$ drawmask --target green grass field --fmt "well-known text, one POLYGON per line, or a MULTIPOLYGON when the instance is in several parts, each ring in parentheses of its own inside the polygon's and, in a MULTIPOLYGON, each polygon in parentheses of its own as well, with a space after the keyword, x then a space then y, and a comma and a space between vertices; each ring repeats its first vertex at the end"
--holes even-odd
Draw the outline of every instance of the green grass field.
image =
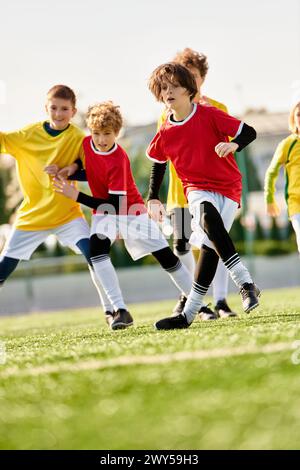
POLYGON ((300 293, 298 288, 263 292, 260 309, 247 316, 241 313, 240 299, 237 295, 231 298, 231 303, 240 313, 239 318, 209 322, 196 321, 188 330, 161 332, 153 330, 153 321, 169 313, 174 302, 158 302, 132 306, 136 327, 127 330, 112 332, 107 328, 98 309, 91 309, 38 314, 0 319, 0 338, 7 351, 6 363, 0 366, 0 449, 276 449, 300 448, 300 363, 300 347, 294 342, 300 339, 300 293))

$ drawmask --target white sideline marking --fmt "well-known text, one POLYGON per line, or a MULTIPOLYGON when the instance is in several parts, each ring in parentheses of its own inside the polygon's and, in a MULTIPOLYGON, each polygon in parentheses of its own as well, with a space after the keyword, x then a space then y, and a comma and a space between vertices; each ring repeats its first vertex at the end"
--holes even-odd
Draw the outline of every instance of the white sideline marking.
POLYGON ((63 363, 56 365, 48 365, 21 369, 15 366, 7 369, 0 373, 0 378, 4 378, 14 376, 22 377, 23 376, 40 376, 38 375, 66 372, 76 372, 97 370, 116 367, 136 365, 146 365, 165 364, 173 362, 182 362, 192 360, 210 359, 219 358, 232 357, 247 354, 270 354, 294 349, 293 345, 290 341, 289 343, 273 343, 264 345, 250 346, 244 346, 206 350, 176 352, 171 354, 166 354, 151 356, 144 355, 138 356, 127 356, 101 360, 80 361, 76 363, 63 363))

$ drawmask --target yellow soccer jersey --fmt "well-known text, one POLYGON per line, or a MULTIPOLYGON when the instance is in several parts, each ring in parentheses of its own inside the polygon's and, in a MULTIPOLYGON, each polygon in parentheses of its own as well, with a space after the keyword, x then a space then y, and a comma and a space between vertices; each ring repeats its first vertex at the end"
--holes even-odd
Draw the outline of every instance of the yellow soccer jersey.
MULTIPOLYGON (((180 180, 177 175, 176 171, 172 163, 169 161, 169 181, 167 201, 167 211, 170 211, 175 208, 181 208, 186 206, 187 202, 184 193, 182 184, 180 180)), ((227 113, 227 109, 225 105, 207 97, 203 97, 203 101, 209 105, 213 106, 227 113)), ((164 111, 161 116, 158 122, 158 129, 166 118, 166 111, 164 111)))
POLYGON ((56 164, 61 168, 70 164, 80 157, 84 159, 82 145, 84 134, 79 128, 72 124, 63 132, 56 136, 49 135, 43 127, 43 121, 28 126, 18 131, 5 133, 0 132, 0 153, 8 153, 16 159, 17 175, 24 199, 17 212, 17 217, 14 225, 17 229, 26 230, 44 230, 54 228, 71 221, 83 215, 78 203, 55 192, 52 186, 51 177, 44 172, 44 167, 51 164, 56 164))
POLYGON ((296 214, 300 213, 300 190, 299 192, 300 184, 300 137, 295 134, 291 134, 279 143, 265 176, 265 199, 267 203, 274 203, 275 186, 277 178, 279 174, 280 167, 284 165, 286 183, 285 186, 285 195, 288 211, 290 217, 296 214))

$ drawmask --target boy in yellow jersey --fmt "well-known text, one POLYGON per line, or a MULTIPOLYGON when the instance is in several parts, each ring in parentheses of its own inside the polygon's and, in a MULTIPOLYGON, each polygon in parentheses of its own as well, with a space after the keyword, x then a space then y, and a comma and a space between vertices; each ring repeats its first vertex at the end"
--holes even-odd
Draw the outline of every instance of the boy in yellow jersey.
MULTIPOLYGON (((169 183, 167 201, 167 210, 170 215, 173 228, 173 250, 186 265, 192 274, 195 270, 195 261, 189 240, 192 233, 191 228, 192 219, 188 207, 187 201, 184 195, 182 183, 178 177, 173 164, 169 161, 169 183)), ((213 106, 227 113, 228 111, 225 105, 205 96, 201 92, 201 87, 205 79, 208 69, 207 57, 203 54, 186 47, 183 51, 177 53, 173 61, 187 67, 194 77, 196 81, 198 92, 193 101, 203 105, 213 106)), ((228 282, 229 276, 226 268, 220 261, 213 282, 213 294, 215 306, 213 311, 207 306, 203 306, 199 313, 201 320, 214 320, 221 316, 223 318, 236 316, 236 313, 231 310, 226 300, 228 292, 228 282)), ((173 311, 175 315, 182 312, 186 301, 185 295, 180 297, 173 311)), ((158 121, 158 129, 165 120, 167 114, 165 110, 158 121)), ((158 199, 158 195, 149 193, 148 200, 153 199, 158 199)))
POLYGON ((51 177, 59 168, 71 166, 77 168, 83 155, 82 145, 84 134, 81 129, 69 122, 76 113, 76 97, 72 89, 64 85, 56 85, 50 89, 47 95, 46 111, 50 121, 34 123, 17 131, 4 133, 0 131, 0 153, 7 153, 13 156, 16 161, 18 178, 24 199, 17 212, 16 220, 10 236, 6 243, 0 258, 0 288, 17 266, 20 260, 29 260, 33 252, 45 241, 49 234, 55 234, 62 244, 70 247, 75 251, 81 251, 88 260, 93 281, 98 291, 104 310, 110 310, 110 305, 102 299, 99 285, 92 270, 89 248, 89 227, 77 202, 60 196, 53 190, 51 177))
POLYGON ((299 253, 300 253, 300 165, 300 101, 291 109, 289 120, 289 127, 291 134, 280 142, 276 150, 265 176, 265 195, 266 207, 268 215, 275 217, 279 215, 280 211, 275 199, 275 185, 281 165, 284 167, 286 180, 285 189, 285 194, 289 216, 296 235, 297 244, 299 253))

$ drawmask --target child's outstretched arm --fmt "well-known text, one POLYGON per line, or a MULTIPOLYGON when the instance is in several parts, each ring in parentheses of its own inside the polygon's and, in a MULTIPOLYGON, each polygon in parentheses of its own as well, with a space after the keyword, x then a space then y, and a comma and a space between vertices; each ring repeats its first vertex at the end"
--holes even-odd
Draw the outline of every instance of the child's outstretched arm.
POLYGON ((266 203, 266 211, 269 216, 274 217, 278 217, 276 216, 280 215, 280 209, 276 201, 274 199, 274 202, 270 203, 266 203))
POLYGON ((151 218, 157 222, 162 222, 166 215, 165 209, 163 205, 159 199, 159 191, 166 169, 167 163, 155 163, 152 165, 149 183, 149 188, 147 200, 147 205, 148 213, 151 218))
POLYGON ((256 137, 256 132, 254 128, 244 123, 241 124, 241 129, 237 136, 232 139, 231 142, 221 142, 215 146, 215 150, 219 157, 222 158, 227 157, 229 154, 240 151, 252 142, 256 137))
POLYGON ((73 182, 69 183, 65 180, 56 178, 54 178, 53 183, 54 188, 56 192, 76 201, 78 197, 79 193, 78 189, 75 187, 75 183, 73 182))
POLYGON ((122 194, 109 194, 109 197, 106 199, 101 198, 97 198, 88 195, 82 192, 78 191, 73 182, 69 183, 68 181, 55 178, 53 184, 55 191, 56 192, 87 206, 93 209, 98 209, 100 205, 105 205, 105 210, 114 214, 118 214, 119 213, 124 195, 122 194), (111 210, 110 212, 108 206, 111 206, 111 210))
POLYGON ((51 164, 53 165, 48 165, 45 167, 44 168, 45 173, 46 173, 50 176, 56 176, 59 171, 60 171, 60 167, 56 164, 51 164))
POLYGON ((236 143, 232 142, 221 142, 215 146, 215 151, 220 158, 224 158, 233 153, 237 151, 239 146, 236 143))
POLYGON ((69 177, 79 170, 83 169, 82 168, 82 163, 80 159, 78 159, 73 163, 65 167, 61 168, 56 164, 49 165, 44 168, 44 170, 48 175, 52 176, 56 176, 61 179, 65 179, 69 177))
POLYGON ((285 164, 287 156, 286 140, 285 138, 277 147, 275 153, 267 170, 265 175, 264 188, 264 194, 267 214, 273 217, 280 215, 280 210, 277 204, 275 197, 276 187, 276 183, 279 173, 281 166, 285 164))
POLYGON ((152 199, 147 201, 147 208, 149 216, 155 221, 158 222, 163 222, 166 216, 166 211, 163 205, 160 200, 156 199, 152 199))
POLYGON ((82 171, 84 167, 85 157, 83 146, 83 142, 80 148, 78 158, 71 164, 63 168, 59 169, 57 173, 53 176, 57 176, 60 180, 71 178, 69 179, 81 181, 86 181, 85 174, 84 177, 81 173, 81 169, 82 171), (70 177, 73 176, 73 178, 70 177))

